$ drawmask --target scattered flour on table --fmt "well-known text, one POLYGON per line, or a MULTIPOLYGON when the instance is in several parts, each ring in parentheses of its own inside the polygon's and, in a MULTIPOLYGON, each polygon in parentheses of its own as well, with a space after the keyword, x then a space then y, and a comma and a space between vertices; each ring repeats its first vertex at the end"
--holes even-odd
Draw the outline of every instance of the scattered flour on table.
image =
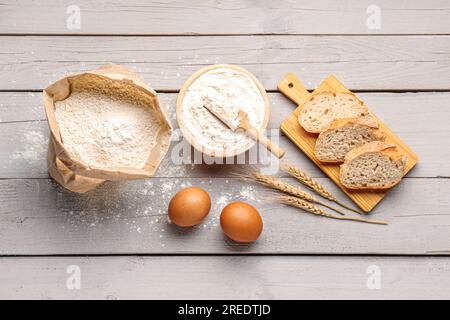
POLYGON ((55 114, 64 145, 71 154, 92 167, 102 168, 115 167, 122 167, 143 168, 151 150, 156 144, 156 138, 161 126, 153 110, 146 106, 136 104, 130 101, 116 99, 110 95, 80 91, 82 92, 73 92, 67 99, 55 102, 55 114))
POLYGON ((252 186, 245 186, 241 188, 240 192, 240 196, 245 199, 252 200, 256 200, 255 192, 255 188, 252 186))
POLYGON ((172 181, 166 181, 168 182, 164 182, 160 187, 162 192, 162 195, 166 195, 169 191, 170 193, 174 187, 174 182, 172 181))
POLYGON ((196 79, 187 89, 183 99, 181 109, 181 117, 186 130, 196 139, 197 143, 214 151, 223 152, 224 150, 237 149, 253 145, 254 141, 248 137, 242 132, 234 132, 225 125, 208 111, 203 105, 203 99, 211 92, 217 92, 231 105, 237 106, 248 114, 249 121, 255 128, 261 128, 264 122, 265 110, 265 101, 254 80, 244 73, 240 71, 228 68, 220 68, 208 71, 196 79))
POLYGON ((221 197, 220 195, 216 201, 216 204, 221 207, 222 207, 228 204, 229 200, 230 202, 230 197, 226 195, 221 195, 221 197))
POLYGON ((47 147, 48 137, 39 131, 31 130, 24 133, 24 137, 23 144, 19 145, 17 150, 12 154, 11 159, 16 160, 23 159, 27 161, 34 161, 44 159, 47 151, 47 147))

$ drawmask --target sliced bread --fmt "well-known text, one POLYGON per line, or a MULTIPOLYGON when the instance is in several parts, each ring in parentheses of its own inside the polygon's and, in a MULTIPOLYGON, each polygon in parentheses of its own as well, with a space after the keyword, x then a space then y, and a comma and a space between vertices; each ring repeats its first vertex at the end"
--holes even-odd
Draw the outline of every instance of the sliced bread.
POLYGON ((354 149, 347 154, 345 158, 345 162, 341 165, 340 174, 340 181, 346 187, 352 189, 385 189, 390 188, 399 183, 405 173, 407 160, 407 156, 399 152, 396 146, 387 144, 379 141, 375 141, 354 149))
POLYGON ((368 114, 368 110, 362 102, 354 94, 349 93, 320 92, 322 93, 313 94, 305 103, 297 118, 301 126, 307 131, 313 133, 319 133, 326 129, 333 120, 342 118, 359 117, 368 114))
POLYGON ((323 162, 343 162, 348 152, 357 147, 373 141, 384 141, 385 135, 378 129, 379 125, 375 118, 369 115, 363 117, 339 119, 333 120, 326 130, 320 133, 316 141, 315 152, 317 159, 323 162))

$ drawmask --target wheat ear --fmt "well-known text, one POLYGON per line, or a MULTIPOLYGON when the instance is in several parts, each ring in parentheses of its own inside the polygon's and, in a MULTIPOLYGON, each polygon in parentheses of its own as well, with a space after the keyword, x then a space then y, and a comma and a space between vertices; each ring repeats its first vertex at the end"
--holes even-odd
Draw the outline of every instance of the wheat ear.
POLYGON ((298 198, 291 196, 286 196, 278 196, 276 199, 280 202, 291 206, 296 207, 316 215, 322 216, 334 219, 360 222, 372 224, 386 225, 389 224, 385 221, 375 220, 371 220, 362 218, 358 218, 337 216, 330 214, 308 202, 298 198))
POLYGON ((271 176, 264 175, 257 172, 246 173, 242 173, 241 176, 248 179, 251 179, 259 183, 271 188, 288 194, 307 201, 315 203, 328 208, 342 215, 345 215, 345 213, 334 207, 328 205, 318 200, 310 194, 288 183, 278 180, 271 176))
POLYGON ((363 214, 362 212, 351 207, 341 202, 335 197, 319 183, 310 177, 305 173, 297 168, 289 164, 283 163, 281 165, 281 169, 288 173, 297 180, 301 183, 309 188, 314 191, 321 196, 329 200, 334 202, 343 207, 349 210, 359 214, 363 214))

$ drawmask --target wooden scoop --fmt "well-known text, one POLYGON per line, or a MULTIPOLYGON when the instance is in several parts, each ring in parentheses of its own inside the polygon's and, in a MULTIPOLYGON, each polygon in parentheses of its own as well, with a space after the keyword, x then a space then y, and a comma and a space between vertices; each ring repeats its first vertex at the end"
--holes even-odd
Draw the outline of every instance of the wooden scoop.
POLYGON ((272 153, 279 158, 283 157, 285 153, 285 150, 281 148, 264 135, 261 131, 253 127, 249 122, 247 113, 239 109, 238 114, 239 127, 246 131, 246 132, 251 138, 265 146, 272 153))
POLYGON ((248 119, 248 114, 224 99, 217 93, 211 93, 203 97, 203 106, 232 130, 235 131, 240 128, 246 132, 251 138, 265 146, 272 153, 279 158, 283 158, 285 151, 275 144, 258 129, 251 125, 248 119))

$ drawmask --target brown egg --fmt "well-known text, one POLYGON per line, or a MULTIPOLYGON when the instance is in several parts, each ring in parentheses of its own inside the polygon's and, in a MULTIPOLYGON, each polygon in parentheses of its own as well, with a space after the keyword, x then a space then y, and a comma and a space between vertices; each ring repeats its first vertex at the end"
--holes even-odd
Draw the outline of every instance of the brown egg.
POLYGON ((220 221, 223 232, 234 241, 247 243, 257 240, 263 229, 263 222, 261 217, 256 208, 244 202, 233 202, 226 206, 222 211, 220 221))
POLYGON ((183 227, 190 227, 199 224, 209 213, 211 206, 211 200, 209 194, 203 189, 195 187, 191 187, 180 190, 171 200, 168 209, 168 214, 172 222, 177 225, 183 227))

